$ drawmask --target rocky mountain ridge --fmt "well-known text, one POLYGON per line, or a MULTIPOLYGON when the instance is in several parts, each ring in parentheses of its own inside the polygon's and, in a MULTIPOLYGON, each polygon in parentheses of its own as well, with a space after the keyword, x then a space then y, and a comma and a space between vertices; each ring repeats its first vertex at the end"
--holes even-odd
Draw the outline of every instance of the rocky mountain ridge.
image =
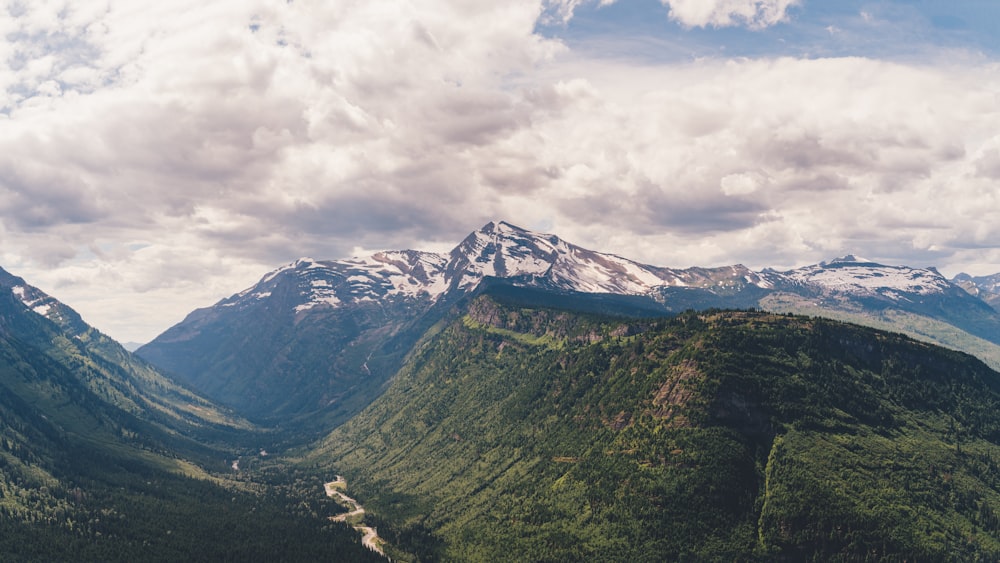
POLYGON ((293 273, 302 298, 295 306, 296 313, 319 307, 336 307, 345 303, 370 301, 391 297, 428 298, 434 300, 451 290, 472 291, 484 277, 504 278, 517 285, 569 292, 661 296, 665 288, 691 288, 722 294, 750 287, 766 290, 848 294, 857 297, 882 297, 899 302, 946 292, 960 286, 941 275, 936 269, 885 265, 851 255, 784 272, 768 269, 756 272, 740 264, 710 268, 697 267, 682 269, 644 264, 612 254, 593 251, 569 243, 554 235, 534 232, 503 222, 491 222, 468 236, 448 254, 405 250, 380 252, 367 257, 319 261, 306 257, 266 274, 258 284, 217 303, 215 307, 243 307, 270 296, 276 285, 293 273))
POLYGON ((723 288, 738 283, 770 288, 774 275, 754 272, 741 265, 716 268, 679 269, 651 266, 614 255, 585 249, 562 240, 554 235, 537 233, 502 222, 491 222, 468 236, 448 254, 407 250, 379 252, 370 256, 335 260, 300 259, 266 274, 256 285, 219 302, 214 306, 241 309, 270 296, 278 284, 294 283, 303 298, 294 306, 296 312, 389 298, 428 298, 433 300, 450 291, 471 291, 486 277, 509 279, 513 284, 568 292, 646 295, 661 287, 723 288))
MULTIPOLYGON (((768 269, 756 272, 740 264, 710 268, 695 267, 684 269, 648 265, 615 255, 589 250, 567 242, 554 235, 529 231, 502 221, 489 223, 471 234, 448 254, 410 250, 378 252, 372 256, 320 261, 305 257, 265 275, 258 284, 218 303, 215 307, 242 307, 249 301, 267 298, 282 276, 295 271, 304 302, 296 305, 296 311, 397 296, 435 299, 452 290, 472 291, 484 277, 505 278, 515 285, 571 292, 656 296, 666 288, 693 288, 721 294, 749 287, 770 291, 796 291, 816 294, 835 293, 867 298, 880 297, 894 301, 912 301, 960 288, 980 287, 948 280, 935 269, 886 265, 852 255, 787 271, 768 269)), ((987 291, 1000 292, 1000 280, 987 291)), ((960 276, 956 280, 963 283, 973 278, 960 276)))
POLYGON ((984 276, 974 276, 964 273, 960 273, 950 281, 955 284, 964 289, 972 295, 977 297, 989 304, 995 309, 1000 310, 1000 273, 984 276))
POLYGON ((451 305, 476 293, 486 282, 536 290, 541 304, 563 297, 578 305, 601 298, 600 312, 627 315, 659 315, 711 308, 754 308, 828 316, 899 331, 961 349, 966 335, 979 347, 969 350, 1000 366, 1000 313, 933 269, 883 265, 852 255, 790 271, 754 271, 742 265, 681 269, 649 265, 618 256, 582 248, 551 234, 534 232, 501 221, 489 223, 469 235, 447 254, 401 249, 341 260, 300 259, 266 274, 257 284, 196 312, 137 351, 140 356, 171 373, 206 396, 256 417, 277 421, 312 419, 339 424, 377 395, 424 332, 447 315, 451 305), (930 330, 922 325, 926 318, 935 325, 930 330), (953 331, 947 338, 939 337, 940 330, 953 331))

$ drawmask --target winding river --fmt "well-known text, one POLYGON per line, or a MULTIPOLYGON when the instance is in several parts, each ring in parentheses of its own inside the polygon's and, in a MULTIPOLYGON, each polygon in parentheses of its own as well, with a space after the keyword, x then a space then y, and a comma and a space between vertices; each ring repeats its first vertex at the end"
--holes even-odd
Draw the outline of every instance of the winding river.
MULTIPOLYGON (((345 522, 350 518, 365 515, 365 508, 354 499, 346 495, 342 490, 346 486, 346 482, 342 477, 338 475, 335 480, 324 484, 324 488, 327 496, 336 500, 341 504, 347 507, 349 511, 346 513, 331 517, 331 521, 345 522)), ((361 524, 352 527, 363 534, 362 543, 368 548, 375 551, 384 556, 385 554, 379 544, 381 540, 378 536, 374 528, 361 524)))

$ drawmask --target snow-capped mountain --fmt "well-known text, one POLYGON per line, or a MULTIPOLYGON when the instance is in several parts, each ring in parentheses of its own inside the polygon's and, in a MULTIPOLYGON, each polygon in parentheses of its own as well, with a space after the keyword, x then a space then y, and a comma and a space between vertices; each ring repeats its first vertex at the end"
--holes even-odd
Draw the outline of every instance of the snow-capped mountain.
POLYGON ((336 260, 301 259, 264 275, 259 283, 207 308, 194 311, 183 321, 138 350, 139 355, 178 376, 209 397, 262 418, 280 419, 322 411, 329 421, 342 420, 375 395, 423 333, 450 312, 451 305, 492 279, 580 302, 590 295, 602 302, 602 312, 621 306, 655 315, 692 309, 753 307, 811 314, 830 314, 864 323, 876 318, 884 325, 885 311, 900 311, 912 316, 928 317, 1000 344, 1000 315, 932 269, 883 265, 853 255, 788 271, 753 271, 741 265, 682 269, 654 266, 576 246, 555 235, 530 231, 504 222, 491 222, 466 237, 449 254, 407 250, 379 252, 371 256, 336 260))
POLYGON ((917 296, 941 294, 954 288, 955 286, 934 269, 921 269, 904 266, 886 266, 852 254, 829 261, 782 273, 783 277, 790 282, 809 287, 820 288, 829 292, 848 294, 858 297, 882 297, 892 300, 907 300, 917 296))
POLYGON ((447 258, 443 255, 408 250, 380 252, 369 257, 321 261, 303 258, 267 274, 256 285, 220 302, 215 306, 243 308, 270 297, 276 289, 291 284, 301 299, 294 307, 296 312, 308 311, 316 307, 335 307, 343 303, 373 301, 390 297, 437 297, 447 289, 445 273, 447 258))
POLYGON ((945 278, 936 269, 884 265, 852 254, 829 261, 781 273, 771 272, 775 290, 761 298, 759 306, 768 310, 827 316, 905 333, 951 347, 958 347, 979 355, 995 366, 1000 366, 1000 314, 986 303, 945 278))
POLYGON ((647 265, 612 254, 593 251, 571 244, 552 234, 538 233, 503 222, 491 222, 468 236, 447 255, 410 250, 381 252, 368 257, 323 261, 304 258, 265 275, 258 284, 219 303, 216 307, 246 307, 269 296, 278 285, 293 283, 302 300, 293 306, 297 313, 320 307, 334 308, 343 304, 403 298, 436 300, 449 291, 472 292, 485 277, 502 278, 515 285, 570 292, 648 296, 673 309, 667 301, 693 295, 678 289, 699 289, 710 294, 731 295, 749 290, 753 292, 790 291, 819 297, 833 295, 907 302, 954 290, 955 286, 935 270, 880 264, 853 254, 786 272, 766 270, 758 273, 740 265, 711 268, 678 269, 647 265))
POLYGON ((303 258, 267 274, 254 286, 219 302, 215 307, 244 309, 270 297, 277 288, 292 285, 300 298, 293 308, 299 313, 317 308, 335 308, 342 305, 391 299, 437 299, 448 291, 470 292, 488 277, 507 279, 511 284, 569 292, 632 295, 660 294, 664 288, 693 288, 727 291, 748 285, 763 288, 772 287, 776 276, 752 271, 741 265, 713 268, 674 269, 647 265, 611 254, 596 252, 569 243, 554 235, 534 232, 503 222, 492 222, 471 234, 447 255, 409 250, 380 252, 368 257, 321 261, 303 258))
POLYGON ((492 222, 470 235, 451 252, 447 270, 449 286, 467 290, 473 288, 486 276, 506 278, 525 285, 539 285, 571 291, 595 293, 641 294, 658 285, 684 284, 674 272, 645 265, 613 255, 590 251, 566 242, 553 235, 536 233, 502 222, 492 222))
POLYGON ((583 293, 605 293, 629 295, 644 295, 663 287, 690 287, 705 288, 743 283, 767 287, 770 283, 761 276, 740 265, 713 269, 700 268, 680 269, 652 266, 610 254, 593 251, 569 243, 554 235, 533 232, 504 222, 492 222, 470 235, 452 251, 448 265, 449 287, 473 288, 486 276, 505 278, 518 285, 534 286, 583 293))
POLYGON ((439 254, 409 250, 380 252, 371 256, 337 260, 300 259, 265 275, 258 283, 210 307, 197 310, 136 353, 177 376, 208 396, 262 418, 293 416, 306 412, 324 411, 331 421, 352 414, 347 409, 359 394, 368 397, 395 371, 408 348, 460 298, 478 289, 484 280, 501 278, 510 284, 566 294, 616 294, 648 301, 643 307, 664 312, 693 306, 751 306, 755 301, 732 300, 732 295, 748 288, 770 287, 767 277, 740 266, 680 270, 650 266, 617 256, 584 249, 550 234, 537 233, 502 222, 492 222, 472 233, 449 253, 439 254))
POLYGON ((445 294, 447 256, 415 251, 390 251, 366 257, 337 260, 300 259, 265 275, 256 285, 208 307, 194 311, 182 321, 136 351, 138 355, 178 377, 201 392, 261 420, 272 422, 289 420, 304 413, 317 413, 316 424, 336 423, 360 406, 359 397, 370 399, 425 327, 421 319, 445 294))

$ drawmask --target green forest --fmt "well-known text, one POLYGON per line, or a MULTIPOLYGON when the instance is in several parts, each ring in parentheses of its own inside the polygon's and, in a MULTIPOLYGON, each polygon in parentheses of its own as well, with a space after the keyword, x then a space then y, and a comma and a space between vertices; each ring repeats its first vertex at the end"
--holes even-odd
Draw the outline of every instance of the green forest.
POLYGON ((428 561, 686 561, 994 561, 1000 558, 1000 379, 978 360, 893 334, 827 320, 750 311, 685 313, 671 319, 629 320, 522 306, 506 298, 486 295, 421 342, 386 394, 361 414, 336 431, 303 462, 309 469, 343 473, 393 546, 395 560, 428 561))
POLYGON ((271 561, 385 561, 361 545, 358 534, 345 525, 330 522, 327 518, 342 509, 324 497, 319 479, 303 479, 282 484, 263 481, 247 483, 189 478, 123 459, 117 459, 87 451, 69 451, 73 475, 55 475, 40 482, 11 468, 8 454, 0 454, 0 492, 0 550, 4 561, 271 561))

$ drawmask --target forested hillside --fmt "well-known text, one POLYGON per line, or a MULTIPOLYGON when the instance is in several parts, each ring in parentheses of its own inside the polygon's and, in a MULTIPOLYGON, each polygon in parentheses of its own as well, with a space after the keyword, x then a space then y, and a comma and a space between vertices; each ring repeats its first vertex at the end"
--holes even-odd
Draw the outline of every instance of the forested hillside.
POLYGON ((6 352, 1 368, 7 371, 0 383, 15 395, 42 410, 56 424, 81 435, 94 434, 86 425, 77 424, 81 414, 104 419, 101 427, 118 436, 145 442, 148 447, 181 451, 188 455, 200 456, 212 452, 205 444, 233 444, 250 438, 253 426, 233 412, 210 402, 178 384, 145 362, 127 352, 116 342, 89 325, 71 308, 0 268, 0 340, 6 352))
POLYGON ((296 479, 281 475, 252 479, 231 469, 232 458, 266 436, 242 420, 172 382, 84 323, 72 310, 45 296, 46 302, 31 309, 23 300, 34 289, 0 270, 0 561, 222 561, 383 560, 363 547, 357 534, 346 526, 329 522, 326 517, 341 510, 324 497, 320 478, 296 479))
POLYGON ((397 559, 485 561, 844 560, 992 561, 1000 557, 1000 377, 976 359, 892 334, 826 320, 751 312, 686 313, 669 320, 625 320, 517 305, 513 298, 485 295, 472 302, 461 316, 421 343, 385 395, 334 434, 308 459, 312 469, 340 471, 373 514, 381 535, 398 546, 397 559))

